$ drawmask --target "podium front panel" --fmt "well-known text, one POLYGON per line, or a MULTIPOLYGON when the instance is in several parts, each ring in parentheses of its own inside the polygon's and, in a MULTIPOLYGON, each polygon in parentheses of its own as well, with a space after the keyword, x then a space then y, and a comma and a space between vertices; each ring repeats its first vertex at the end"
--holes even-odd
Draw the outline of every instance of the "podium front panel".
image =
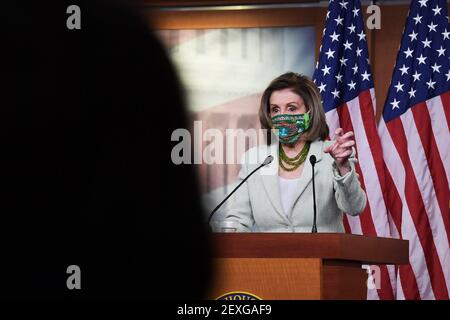
POLYGON ((306 299, 321 299, 321 272, 322 264, 321 259, 313 259, 291 258, 286 259, 268 258, 228 258, 226 259, 214 259, 215 274, 212 289, 209 295, 209 299, 216 299, 227 295, 231 297, 239 298, 239 293, 246 293, 257 297, 264 300, 270 300, 281 299, 285 300, 306 299))

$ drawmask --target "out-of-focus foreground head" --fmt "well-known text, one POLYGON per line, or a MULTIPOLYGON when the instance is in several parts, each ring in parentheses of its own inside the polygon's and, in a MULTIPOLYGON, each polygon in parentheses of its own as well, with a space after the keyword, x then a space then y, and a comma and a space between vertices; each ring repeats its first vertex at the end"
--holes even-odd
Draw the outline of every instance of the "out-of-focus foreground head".
POLYGON ((79 297, 145 297, 161 299, 196 299, 204 296, 209 275, 208 242, 194 170, 191 166, 176 166, 171 163, 171 134, 174 129, 187 127, 182 91, 173 68, 164 50, 144 21, 132 10, 116 3, 91 1, 43 1, 9 1, 2 6, 0 65, 2 81, 0 100, 0 241, 2 284, 0 288, 0 296, 79 297), (66 25, 68 5, 77 4, 81 10, 81 30, 69 30, 66 25), (81 269, 81 290, 68 290, 66 268, 75 264, 81 269))

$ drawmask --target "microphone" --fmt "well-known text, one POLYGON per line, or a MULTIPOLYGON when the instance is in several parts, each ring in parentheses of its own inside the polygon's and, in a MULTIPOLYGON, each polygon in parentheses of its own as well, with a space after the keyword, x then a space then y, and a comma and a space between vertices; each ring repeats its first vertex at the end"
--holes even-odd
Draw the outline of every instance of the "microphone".
MULTIPOLYGON (((261 166, 265 166, 269 164, 273 161, 274 157, 271 155, 270 155, 266 157, 261 166)), ((251 172, 250 176, 252 174, 251 172)))
POLYGON ((316 207, 315 186, 315 177, 314 168, 316 161, 317 160, 315 155, 311 155, 309 159, 310 162, 312 166, 312 176, 313 196, 313 210, 314 214, 313 219, 312 233, 317 233, 317 225, 316 220, 317 216, 316 207))
POLYGON ((244 180, 239 183, 232 191, 229 195, 218 204, 210 214, 208 220, 208 226, 213 216, 216 212, 237 189, 251 176, 257 171, 263 167, 268 165, 273 161, 274 157, 270 155, 265 158, 265 159, 262 164, 255 169, 249 174, 246 176, 244 180))

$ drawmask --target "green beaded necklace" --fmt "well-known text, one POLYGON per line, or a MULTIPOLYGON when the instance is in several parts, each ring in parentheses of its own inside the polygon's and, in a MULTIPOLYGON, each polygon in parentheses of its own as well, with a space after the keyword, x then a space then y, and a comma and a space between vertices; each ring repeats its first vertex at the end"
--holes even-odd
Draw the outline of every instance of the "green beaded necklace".
POLYGON ((279 163, 282 169, 286 171, 293 171, 297 169, 305 160, 309 151, 310 143, 311 142, 306 142, 299 154, 292 158, 288 157, 284 151, 281 145, 280 144, 279 151, 279 163), (284 163, 285 163, 291 167, 286 167, 284 163))

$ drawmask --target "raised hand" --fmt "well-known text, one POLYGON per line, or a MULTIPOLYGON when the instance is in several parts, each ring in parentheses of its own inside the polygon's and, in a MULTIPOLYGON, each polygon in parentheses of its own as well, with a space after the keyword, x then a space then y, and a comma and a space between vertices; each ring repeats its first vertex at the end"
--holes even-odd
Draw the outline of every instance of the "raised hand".
POLYGON ((336 139, 334 144, 324 149, 324 153, 329 153, 335 160, 339 172, 343 175, 351 170, 349 161, 348 160, 352 152, 352 148, 355 144, 354 137, 354 132, 350 131, 344 134, 343 128, 339 128, 335 131, 336 139))

